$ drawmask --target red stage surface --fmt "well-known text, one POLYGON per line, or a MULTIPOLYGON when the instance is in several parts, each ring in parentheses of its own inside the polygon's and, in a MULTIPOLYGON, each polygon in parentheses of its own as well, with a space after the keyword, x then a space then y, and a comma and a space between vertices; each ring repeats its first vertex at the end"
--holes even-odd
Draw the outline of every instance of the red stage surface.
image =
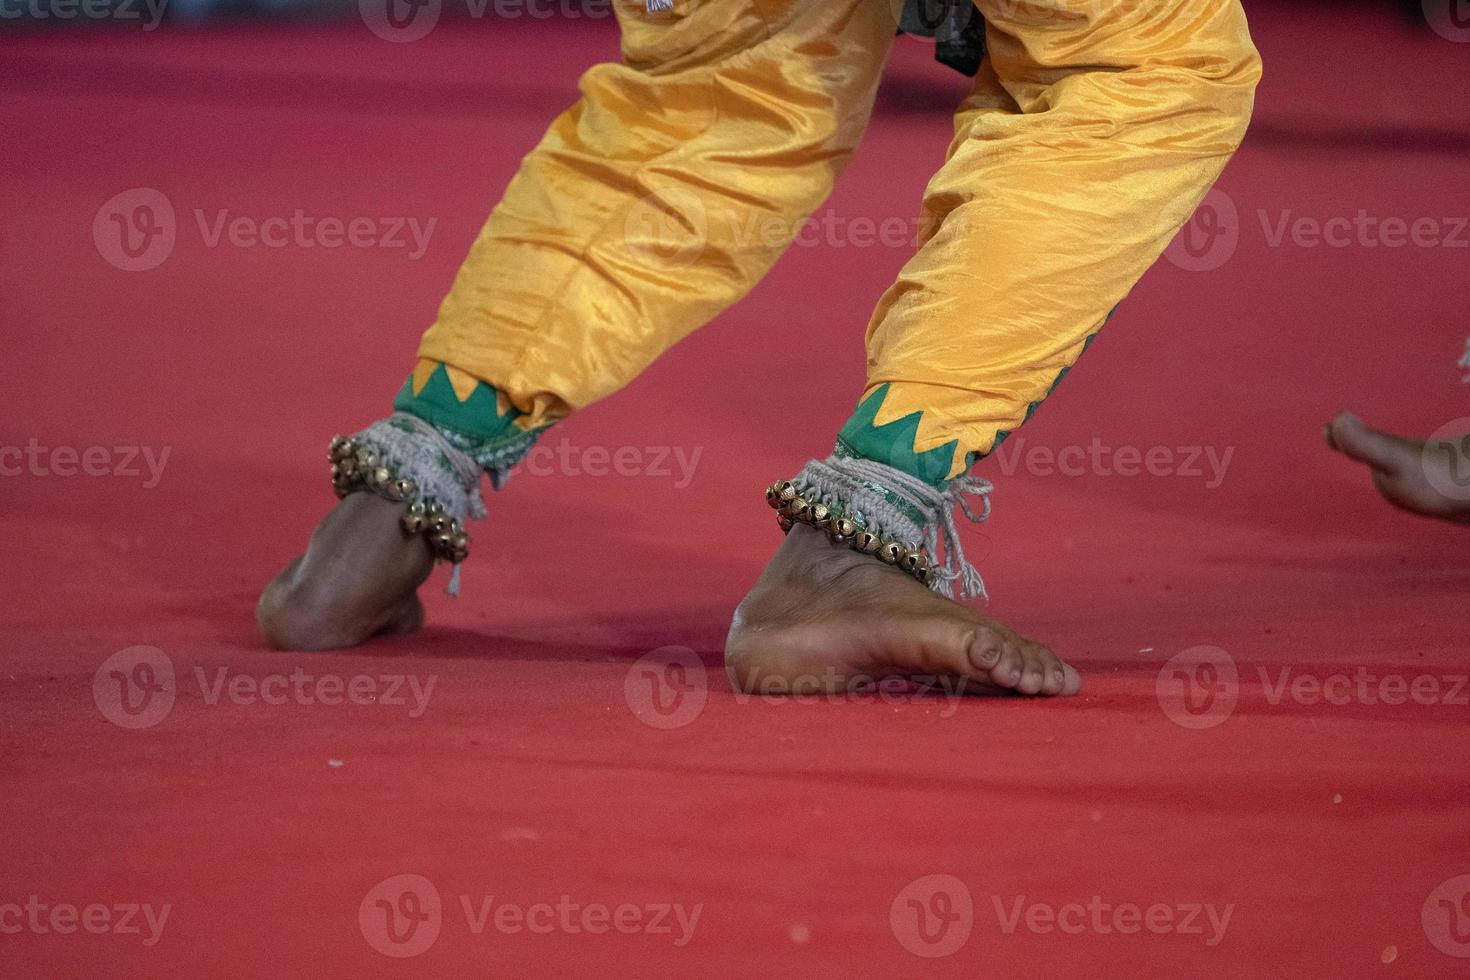
POLYGON ((315 976, 1463 977, 1470 949, 1470 729, 1465 642, 1468 532, 1401 515, 1376 498, 1364 473, 1323 448, 1320 427, 1339 407, 1420 435, 1470 412, 1456 360, 1464 346, 1470 137, 1462 100, 1469 48, 1384 16, 1256 3, 1253 22, 1266 63, 1256 125, 1185 250, 1152 271, 1037 418, 979 470, 998 483, 994 521, 966 532, 1001 616, 1082 668, 1084 695, 1063 701, 854 698, 828 702, 736 697, 718 666, 727 616, 779 539, 760 487, 825 450, 860 389, 866 313, 908 250, 867 241, 866 223, 912 214, 963 84, 902 39, 869 137, 811 235, 748 300, 672 352, 627 391, 553 431, 530 470, 493 498, 458 602, 430 588, 428 630, 340 655, 268 652, 251 619, 255 597, 330 506, 325 441, 384 414, 443 291, 496 194, 588 64, 616 51, 610 22, 446 22, 414 45, 382 42, 361 24, 9 35, 1 63, 5 387, 0 689, 0 972, 7 977, 315 976), (175 210, 173 251, 144 272, 108 236, 106 201, 136 188, 156 189, 175 210), (229 230, 287 226, 369 217, 373 248, 292 233, 276 248, 229 230), (1434 231, 1393 246, 1390 217, 1434 231), (1311 230, 1340 217, 1331 243, 1311 230))

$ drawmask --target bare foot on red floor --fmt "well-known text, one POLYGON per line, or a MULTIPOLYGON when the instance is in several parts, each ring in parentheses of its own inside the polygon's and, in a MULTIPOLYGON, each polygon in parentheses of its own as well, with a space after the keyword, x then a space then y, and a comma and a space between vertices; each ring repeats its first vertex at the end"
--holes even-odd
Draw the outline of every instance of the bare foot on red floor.
POLYGON ((416 592, 430 574, 435 560, 425 538, 404 534, 400 522, 404 507, 369 493, 355 493, 345 497, 314 531, 306 553, 289 564, 264 590, 257 608, 257 622, 269 644, 283 650, 325 650, 352 647, 378 634, 414 632, 422 625, 424 611, 416 592))
POLYGON ((1350 413, 1344 412, 1334 417, 1324 431, 1329 446, 1349 457, 1370 467, 1374 484, 1382 495, 1395 506, 1413 513, 1461 523, 1470 523, 1470 458, 1466 452, 1469 439, 1456 442, 1414 440, 1375 430, 1350 413))
POLYGON ((1042 645, 1025 639, 1002 625, 928 589, 902 571, 844 547, 833 545, 821 531, 799 523, 792 529, 754 587, 736 610, 726 644, 725 667, 736 688, 751 693, 812 693, 848 690, 854 684, 891 676, 938 679, 944 686, 963 679, 961 690, 975 693, 1074 694, 1081 688, 1080 675, 1042 645))

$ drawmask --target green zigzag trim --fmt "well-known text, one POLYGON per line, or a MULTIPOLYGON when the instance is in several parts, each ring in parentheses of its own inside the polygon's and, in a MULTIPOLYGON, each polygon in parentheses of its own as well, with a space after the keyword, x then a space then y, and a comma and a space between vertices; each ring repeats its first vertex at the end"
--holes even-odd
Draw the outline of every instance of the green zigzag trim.
MULTIPOLYGON (((870 459, 890 465, 937 487, 942 487, 949 479, 959 440, 953 440, 921 453, 915 451, 918 424, 922 413, 917 411, 880 426, 875 424, 875 419, 890 386, 886 382, 861 401, 838 435, 836 455, 850 455, 870 459)), ((1074 365, 1063 367, 1041 398, 1029 403, 1021 424, 1029 420, 1042 402, 1053 393, 1074 365)), ((971 452, 966 455, 966 469, 996 450, 1013 430, 1001 430, 996 433, 991 449, 985 452, 971 452)), ((1078 359, 1089 349, 1101 330, 1101 326, 1086 338, 1078 359)), ((1104 326, 1118 309, 1116 305, 1104 319, 1104 326)))
POLYGON ((526 435, 513 422, 523 414, 512 407, 504 416, 498 413, 495 388, 479 381, 468 399, 460 401, 455 392, 443 364, 438 364, 423 387, 415 396, 411 374, 394 400, 394 410, 412 414, 436 426, 488 443, 526 435))
POLYGON ((876 424, 875 419, 890 386, 886 382, 860 402, 847 422, 839 432, 837 455, 847 454, 877 461, 903 471, 936 487, 941 487, 949 478, 959 440, 953 440, 923 452, 917 452, 915 448, 921 412, 915 411, 883 425, 876 424))

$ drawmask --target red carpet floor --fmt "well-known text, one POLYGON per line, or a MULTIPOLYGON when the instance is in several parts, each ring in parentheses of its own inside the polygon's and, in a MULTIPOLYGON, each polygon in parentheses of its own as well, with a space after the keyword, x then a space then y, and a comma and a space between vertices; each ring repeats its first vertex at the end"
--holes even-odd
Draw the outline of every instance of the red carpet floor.
POLYGON ((994 521, 966 533, 1002 616, 1083 668, 1084 695, 1058 702, 901 697, 814 703, 735 697, 718 667, 726 618, 779 538, 759 487, 824 450, 859 390, 866 312, 907 251, 857 244, 863 219, 907 218, 948 137, 946 108, 961 89, 918 42, 902 40, 869 138, 824 214, 838 233, 796 249, 752 297, 671 353, 628 390, 565 424, 492 506, 458 602, 430 589, 428 630, 336 656, 268 652, 252 626, 254 597, 329 507, 324 442, 381 415, 482 216, 585 65, 615 51, 610 23, 446 22, 418 44, 383 43, 358 24, 10 34, 0 61, 0 126, 10 164, 0 188, 4 388, 0 629, 0 973, 6 977, 329 976, 642 977, 1441 977, 1470 970, 1470 707, 1466 703, 1466 532, 1401 515, 1379 501, 1363 473, 1322 448, 1320 426, 1339 407, 1420 435, 1470 413, 1456 360, 1464 347, 1470 161, 1462 85, 1470 49, 1384 15, 1261 2, 1251 8, 1267 68, 1255 130, 1221 183, 1217 223, 1237 236, 1153 269, 1050 403, 981 472, 999 483, 994 521), (422 255, 414 248, 235 245, 220 221, 294 216, 435 221, 422 255), (148 271, 131 271, 93 221, 105 201, 132 188, 156 188, 176 211, 174 250, 148 271), (1313 246, 1312 221, 1432 218, 1418 244, 1390 245, 1364 231, 1313 246), (1097 445, 1097 464, 1057 473, 1046 453, 1097 445), (671 666, 635 663, 661 647, 671 666))

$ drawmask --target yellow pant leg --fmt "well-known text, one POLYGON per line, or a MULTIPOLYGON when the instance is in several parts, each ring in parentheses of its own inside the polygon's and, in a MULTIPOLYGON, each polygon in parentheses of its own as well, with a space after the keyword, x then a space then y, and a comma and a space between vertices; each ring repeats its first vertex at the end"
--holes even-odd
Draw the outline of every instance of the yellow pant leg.
POLYGON ((959 475, 1033 411, 1197 206, 1243 137, 1261 68, 1238 0, 975 0, 987 19, 988 56, 960 113, 947 161, 926 187, 922 223, 932 233, 879 302, 868 328, 868 380, 863 400, 839 437, 839 448, 894 465, 934 484, 959 475))
POLYGON ((580 100, 560 116, 524 162, 479 236, 419 349, 419 363, 397 406, 486 439, 496 437, 497 415, 524 431, 538 429, 626 384, 662 352, 746 293, 787 248, 802 219, 825 199, 864 131, 895 26, 892 12, 883 0, 675 0, 672 11, 648 13, 643 0, 615 0, 622 33, 623 63, 598 65, 582 76, 580 100))

